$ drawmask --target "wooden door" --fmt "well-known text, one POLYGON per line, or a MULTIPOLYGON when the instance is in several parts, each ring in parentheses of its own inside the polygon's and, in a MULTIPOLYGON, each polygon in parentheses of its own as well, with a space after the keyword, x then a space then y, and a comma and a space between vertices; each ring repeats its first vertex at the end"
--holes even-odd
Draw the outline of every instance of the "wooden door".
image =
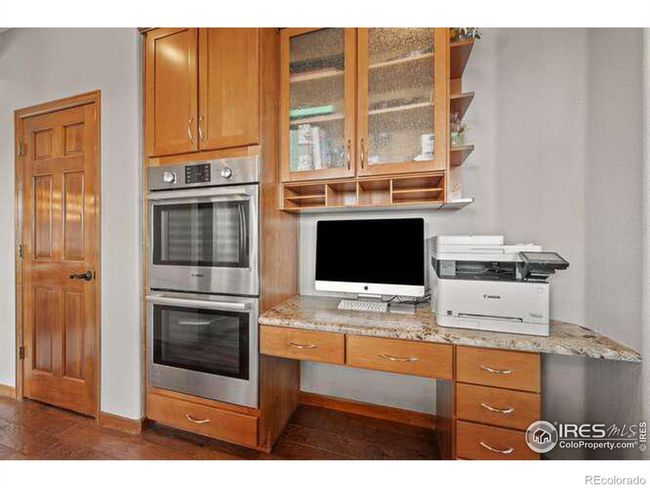
POLYGON ((251 28, 201 28, 199 32, 199 114, 198 125, 200 149, 216 149, 251 145, 260 143, 259 128, 260 67, 259 52, 259 29, 251 28))
POLYGON ((357 175, 362 176, 401 174, 445 169, 447 158, 448 97, 447 92, 448 40, 443 38, 445 29, 405 28, 359 28, 357 36, 358 68, 357 143, 357 175))
POLYGON ((281 31, 280 86, 280 167, 283 181, 299 181, 330 178, 350 177, 355 175, 355 102, 356 30, 349 28, 292 28, 281 31))
POLYGON ((198 39, 197 28, 174 29, 155 29, 147 33, 145 56, 145 116, 147 157, 160 156, 196 151, 198 147, 197 99, 198 95, 198 68, 197 61, 198 39))
POLYGON ((97 414, 98 399, 98 348, 96 302, 98 291, 95 275, 98 265, 99 233, 98 144, 98 102, 83 105, 22 119, 19 127, 24 154, 22 161, 22 306, 24 358, 23 365, 23 396, 93 416, 97 414), (87 271, 89 281, 78 278, 87 271))

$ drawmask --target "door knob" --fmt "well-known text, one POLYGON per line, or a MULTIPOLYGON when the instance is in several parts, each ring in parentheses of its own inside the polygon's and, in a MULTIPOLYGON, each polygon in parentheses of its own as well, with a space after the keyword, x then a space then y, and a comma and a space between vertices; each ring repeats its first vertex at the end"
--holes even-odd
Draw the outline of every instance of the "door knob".
POLYGON ((93 280, 95 276, 94 272, 93 272, 89 270, 84 273, 73 273, 69 275, 70 280, 71 279, 75 279, 89 281, 93 280))

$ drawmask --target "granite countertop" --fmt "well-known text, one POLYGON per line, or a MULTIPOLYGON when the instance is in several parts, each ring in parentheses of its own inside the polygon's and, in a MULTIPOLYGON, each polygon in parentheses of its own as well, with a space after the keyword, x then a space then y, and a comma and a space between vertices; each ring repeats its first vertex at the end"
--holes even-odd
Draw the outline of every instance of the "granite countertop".
POLYGON ((642 357, 638 352, 590 329, 578 325, 557 321, 551 321, 550 336, 546 337, 451 328, 438 326, 428 303, 422 304, 417 307, 415 315, 337 310, 337 305, 340 299, 336 297, 296 296, 263 313, 259 319, 259 324, 264 325, 342 333, 354 335, 363 335, 499 349, 578 356, 600 359, 640 362, 642 357))

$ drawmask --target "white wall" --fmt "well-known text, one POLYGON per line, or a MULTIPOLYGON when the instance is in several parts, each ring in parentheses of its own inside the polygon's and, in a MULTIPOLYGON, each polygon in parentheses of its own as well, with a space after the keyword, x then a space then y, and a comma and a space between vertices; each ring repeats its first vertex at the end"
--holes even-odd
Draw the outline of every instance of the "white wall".
POLYGON ((14 155, 13 110, 39 103, 97 89, 102 90, 102 152, 101 156, 102 222, 102 348, 101 407, 103 411, 132 418, 141 418, 139 300, 140 294, 140 230, 139 226, 140 204, 141 131, 140 66, 139 35, 135 29, 13 29, 0 34, 0 167, 3 177, 0 181, 0 243, 0 384, 15 385, 15 372, 14 205, 14 155))
MULTIPOLYGON (((465 118, 469 126, 468 138, 477 147, 464 166, 464 194, 476 197, 476 204, 454 212, 394 212, 353 214, 302 215, 300 229, 301 293, 313 295, 315 237, 315 225, 318 219, 424 216, 426 236, 459 233, 503 233, 511 242, 535 242, 559 253, 570 261, 571 267, 552 279, 552 318, 585 324, 584 207, 586 65, 587 35, 585 29, 485 29, 471 56, 464 78, 464 90, 474 90, 477 94, 465 118)), ((325 375, 322 365, 306 363, 303 368, 302 389, 350 398, 354 384, 354 398, 395 406, 433 412, 432 401, 433 381, 426 380, 379 392, 376 386, 384 374, 374 372, 375 379, 371 381, 368 374, 341 368, 332 375, 325 375)), ((584 360, 549 356, 545 360, 545 412, 549 418, 568 421, 584 417, 584 397, 574 392, 584 390, 584 360)))
MULTIPOLYGON (((587 136, 588 144, 586 183, 586 211, 585 215, 587 244, 585 254, 587 265, 586 285, 587 321, 598 331, 641 351, 642 321, 643 244, 642 171, 642 141, 641 137, 643 112, 642 97, 642 31, 637 29, 593 29, 589 31, 587 136)), ((590 361, 587 370, 586 396, 588 406, 588 420, 595 423, 635 423, 642 419, 641 365, 632 365, 603 361, 590 361)), ((591 453, 595 457, 610 459, 614 457, 639 458, 640 452, 629 449, 614 453, 606 451, 591 453)))

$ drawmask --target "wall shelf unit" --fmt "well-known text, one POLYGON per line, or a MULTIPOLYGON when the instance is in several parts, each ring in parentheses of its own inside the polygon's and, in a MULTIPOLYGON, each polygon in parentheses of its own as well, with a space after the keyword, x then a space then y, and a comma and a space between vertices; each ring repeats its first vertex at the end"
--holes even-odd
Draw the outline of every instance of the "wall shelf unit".
POLYGON ((450 48, 450 79, 457 79, 462 77, 465 68, 474 45, 474 39, 466 39, 468 40, 454 41, 450 42, 449 46, 450 48))

